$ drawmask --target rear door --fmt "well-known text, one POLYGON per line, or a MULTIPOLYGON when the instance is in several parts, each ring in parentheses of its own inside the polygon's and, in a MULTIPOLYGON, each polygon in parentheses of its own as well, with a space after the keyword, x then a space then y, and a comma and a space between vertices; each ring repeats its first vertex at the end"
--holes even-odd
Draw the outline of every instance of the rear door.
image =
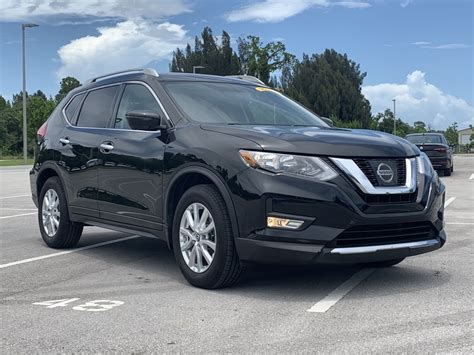
POLYGON ((65 126, 60 136, 60 155, 59 164, 65 171, 64 178, 71 212, 95 217, 99 216, 97 197, 98 185, 98 167, 100 163, 98 159, 98 151, 102 136, 112 114, 119 85, 115 85, 92 90, 74 97, 66 107, 64 112, 69 124, 65 126))
POLYGON ((101 138, 102 147, 98 153, 102 164, 99 170, 99 192, 98 196, 100 213, 101 218, 116 222, 143 227, 148 229, 161 230, 163 221, 162 174, 165 143, 161 131, 150 132, 131 129, 126 119, 125 114, 130 111, 143 110, 155 111, 165 120, 165 113, 156 96, 147 84, 139 82, 125 83, 123 89, 118 107, 111 121, 110 128, 101 138))

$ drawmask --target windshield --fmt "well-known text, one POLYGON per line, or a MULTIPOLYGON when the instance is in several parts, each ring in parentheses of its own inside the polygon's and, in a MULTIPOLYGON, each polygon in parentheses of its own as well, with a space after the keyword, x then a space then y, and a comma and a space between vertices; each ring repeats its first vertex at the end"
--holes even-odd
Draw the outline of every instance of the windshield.
POLYGON ((187 115, 191 120, 203 123, 214 123, 252 125, 295 125, 329 127, 313 113, 274 90, 266 87, 236 84, 201 82, 169 82, 164 85, 166 90, 183 113, 187 115))
POLYGON ((407 136, 406 139, 411 142, 415 144, 428 144, 432 143, 436 144, 443 143, 442 138, 440 135, 413 135, 411 136, 407 136))

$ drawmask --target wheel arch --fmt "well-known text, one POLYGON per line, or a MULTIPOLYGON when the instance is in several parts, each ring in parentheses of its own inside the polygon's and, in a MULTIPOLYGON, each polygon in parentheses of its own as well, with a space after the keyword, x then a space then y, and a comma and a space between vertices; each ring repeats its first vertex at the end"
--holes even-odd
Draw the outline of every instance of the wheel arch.
POLYGON ((42 188, 48 179, 52 177, 58 177, 62 185, 65 192, 65 195, 66 201, 70 201, 67 194, 67 190, 58 168, 52 164, 45 164, 38 173, 36 180, 36 190, 38 198, 39 199, 41 191, 42 188))
POLYGON ((172 177, 167 187, 165 195, 164 211, 166 240, 170 249, 172 248, 172 230, 174 214, 178 201, 184 192, 193 186, 201 184, 213 184, 218 190, 223 198, 227 208, 231 222, 232 231, 235 238, 239 236, 239 232, 235 208, 230 193, 221 177, 207 167, 194 165, 183 168, 172 177))

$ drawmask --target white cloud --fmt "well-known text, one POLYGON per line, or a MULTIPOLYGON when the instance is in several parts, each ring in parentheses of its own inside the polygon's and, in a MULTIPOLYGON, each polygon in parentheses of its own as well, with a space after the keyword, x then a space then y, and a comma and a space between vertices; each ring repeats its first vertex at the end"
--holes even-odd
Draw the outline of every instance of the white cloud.
POLYGON ((52 18, 56 18, 62 22, 69 17, 74 17, 77 22, 81 16, 85 20, 90 17, 99 18, 135 18, 140 17, 154 19, 154 20, 190 11, 189 5, 184 0, 156 0, 152 1, 146 0, 83 0, 79 1, 69 0, 2 0, 0 3, 0 21, 10 22, 31 21, 40 21, 52 18))
POLYGON ((398 117, 411 124, 416 121, 422 121, 437 129, 444 129, 453 122, 458 122, 460 128, 466 127, 470 124, 474 124, 474 107, 470 105, 464 100, 445 93, 440 89, 434 85, 427 82, 425 76, 424 72, 417 70, 407 75, 406 82, 401 84, 391 83, 385 83, 363 87, 362 91, 365 96, 371 103, 373 113, 382 112, 387 108, 391 107, 392 103, 392 99, 396 99, 396 111, 398 117))
POLYGON ((448 43, 450 44, 436 45, 426 45, 421 47, 423 48, 436 49, 443 50, 458 49, 462 49, 471 48, 471 46, 466 44, 460 43, 448 43))
POLYGON ((227 21, 232 22, 250 21, 262 23, 271 22, 279 22, 298 14, 314 6, 326 7, 335 6, 340 6, 350 8, 365 8, 371 6, 368 2, 358 1, 359 0, 349 1, 321 0, 294 0, 290 1, 286 0, 265 0, 252 4, 248 5, 236 10, 230 12, 226 14, 227 21))
POLYGON ((420 47, 420 48, 431 49, 445 50, 462 49, 471 48, 471 45, 466 44, 462 43, 452 43, 437 45, 427 41, 417 41, 419 42, 414 42, 410 44, 413 45, 420 47))
POLYGON ((404 8, 408 6, 409 4, 413 2, 413 0, 403 0, 402 2, 401 0, 400 6, 404 8))
POLYGON ((413 45, 420 46, 431 45, 432 43, 433 42, 423 41, 419 41, 411 43, 413 45))
POLYGON ((154 60, 169 59, 173 50, 177 47, 185 45, 187 38, 183 26, 166 22, 159 24, 144 20, 128 20, 119 23, 112 27, 102 27, 97 29, 99 33, 97 36, 88 36, 73 40, 59 49, 58 53, 61 66, 57 73, 59 78, 70 75, 76 77, 82 81, 95 75, 133 67, 140 67, 154 60))

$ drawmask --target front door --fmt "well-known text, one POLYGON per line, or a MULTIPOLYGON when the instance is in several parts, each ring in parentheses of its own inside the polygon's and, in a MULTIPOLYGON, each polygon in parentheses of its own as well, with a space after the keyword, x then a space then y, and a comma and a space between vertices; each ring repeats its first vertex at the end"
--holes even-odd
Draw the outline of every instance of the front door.
POLYGON ((111 127, 102 138, 99 153, 101 164, 99 171, 99 187, 98 198, 101 219, 158 230, 162 230, 163 218, 162 174, 165 145, 160 131, 153 132, 134 130, 130 127, 125 116, 127 112, 141 110, 154 111, 164 118, 164 113, 150 88, 144 84, 136 83, 125 84, 117 111, 112 120, 111 127))

